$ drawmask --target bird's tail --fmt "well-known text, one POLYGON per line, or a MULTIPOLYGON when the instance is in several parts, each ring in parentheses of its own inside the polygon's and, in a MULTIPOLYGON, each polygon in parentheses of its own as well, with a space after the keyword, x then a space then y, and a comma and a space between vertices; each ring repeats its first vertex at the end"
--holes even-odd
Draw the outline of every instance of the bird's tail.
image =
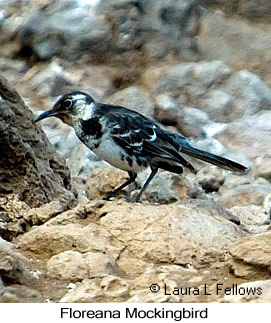
POLYGON ((184 144, 186 145, 182 145, 181 150, 183 153, 204 161, 215 165, 228 170, 237 172, 244 173, 248 172, 248 168, 238 163, 223 157, 204 151, 189 145, 190 144, 184 144))
POLYGON ((247 173, 250 169, 238 163, 223 157, 202 150, 197 148, 193 147, 186 138, 180 135, 170 133, 170 137, 174 137, 175 141, 179 144, 180 148, 180 152, 193 157, 204 161, 215 165, 228 170, 241 173, 247 173))

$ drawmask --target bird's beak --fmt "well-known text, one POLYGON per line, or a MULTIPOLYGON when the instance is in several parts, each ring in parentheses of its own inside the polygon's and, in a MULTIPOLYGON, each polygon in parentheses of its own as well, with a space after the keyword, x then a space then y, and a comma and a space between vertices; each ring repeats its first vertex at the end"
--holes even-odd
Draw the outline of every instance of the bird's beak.
POLYGON ((35 119, 35 122, 38 122, 48 117, 49 117, 53 116, 57 114, 54 110, 49 110, 44 112, 35 119))

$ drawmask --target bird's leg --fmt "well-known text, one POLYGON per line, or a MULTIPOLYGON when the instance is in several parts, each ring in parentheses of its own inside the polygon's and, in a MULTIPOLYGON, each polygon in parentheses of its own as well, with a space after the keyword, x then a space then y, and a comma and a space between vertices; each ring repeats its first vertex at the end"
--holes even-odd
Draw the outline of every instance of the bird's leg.
POLYGON ((131 171, 129 171, 128 174, 129 174, 129 178, 120 186, 113 191, 106 194, 106 197, 105 195, 104 200, 108 200, 112 197, 115 197, 122 189, 130 184, 135 181, 135 180, 137 176, 137 174, 131 171))
POLYGON ((144 192, 151 181, 156 174, 158 170, 157 166, 156 168, 152 167, 151 169, 151 173, 144 184, 140 191, 135 198, 135 202, 138 202, 140 199, 143 193, 144 192))

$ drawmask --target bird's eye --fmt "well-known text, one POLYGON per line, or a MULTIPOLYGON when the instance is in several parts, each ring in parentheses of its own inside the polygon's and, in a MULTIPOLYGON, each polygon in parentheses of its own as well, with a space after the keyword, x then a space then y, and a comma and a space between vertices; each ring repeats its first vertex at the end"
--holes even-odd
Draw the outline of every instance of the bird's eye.
POLYGON ((72 100, 68 99, 66 99, 62 104, 62 108, 67 109, 69 109, 72 105, 72 100))

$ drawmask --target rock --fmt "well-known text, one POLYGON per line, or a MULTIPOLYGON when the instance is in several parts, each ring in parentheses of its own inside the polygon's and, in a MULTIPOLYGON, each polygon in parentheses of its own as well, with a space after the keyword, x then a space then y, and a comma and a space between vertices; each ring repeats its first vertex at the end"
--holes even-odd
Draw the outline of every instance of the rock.
POLYGON ((218 0, 214 1, 210 0, 200 0, 200 4, 207 7, 215 8, 219 8, 224 11, 228 15, 239 15, 249 20, 263 22, 263 21, 271 23, 270 17, 271 7, 269 0, 252 0, 254 1, 239 0, 237 4, 235 0, 218 0))
POLYGON ((136 277, 141 274, 145 272, 149 266, 148 262, 142 259, 136 258, 134 257, 133 253, 132 253, 126 248, 127 249, 123 250, 117 262, 120 268, 131 277, 136 277))
POLYGON ((41 294, 37 291, 33 289, 23 285, 10 285, 12 286, 4 287, 0 288, 0 302, 3 303, 40 303, 42 302, 42 298, 41 294))
POLYGON ((0 256, 1 260, 0 265, 0 302, 41 302, 41 295, 35 290, 31 288, 25 285, 33 285, 35 279, 33 275, 27 267, 26 263, 26 259, 13 248, 12 244, 0 238, 0 256))
POLYGON ((231 72, 230 68, 222 61, 213 61, 209 62, 189 63, 182 63, 169 66, 155 84, 153 90, 155 94, 167 94, 176 97, 182 96, 182 100, 183 104, 190 104, 203 95, 215 84, 218 84, 230 76, 231 72))
POLYGON ((155 99, 155 110, 154 115, 155 119, 162 123, 162 124, 170 126, 176 126, 177 124, 177 120, 182 117, 181 116, 181 111, 180 106, 177 101, 172 97, 168 95, 164 94, 160 94, 162 95, 157 95, 155 99))
POLYGON ((71 302, 69 303, 80 302, 122 302, 126 299, 129 294, 129 284, 124 280, 118 277, 108 275, 101 279, 86 279, 81 282, 77 284, 76 288, 71 292, 65 295, 60 302, 71 302))
POLYGON ((224 298, 224 302, 227 303, 269 303, 271 299, 271 280, 260 280, 262 281, 257 281, 244 283, 237 286, 238 291, 237 295, 225 295, 224 298))
POLYGON ((106 202, 89 202, 57 215, 38 227, 32 227, 30 231, 16 238, 16 246, 30 254, 41 255, 43 259, 47 259, 47 269, 46 273, 49 280, 61 282, 75 282, 76 286, 62 297, 62 302, 87 301, 112 301, 155 300, 160 301, 168 299, 177 301, 183 298, 173 296, 165 298, 162 293, 153 296, 147 295, 142 282, 133 280, 149 272, 149 268, 162 265, 173 266, 174 276, 157 271, 157 275, 152 274, 152 279, 162 283, 166 282, 172 287, 180 283, 176 276, 183 278, 190 275, 190 280, 198 275, 187 268, 194 268, 201 269, 221 258, 231 245, 244 234, 235 224, 231 223, 232 219, 215 201, 187 199, 181 202, 168 205, 152 205, 145 202, 133 204, 121 200, 106 202))
MULTIPOLYGON (((28 250, 36 253, 51 256, 58 254, 61 252, 69 250, 73 250, 81 252, 87 252, 87 251, 104 253, 116 260, 123 246, 117 239, 113 237, 111 233, 97 224, 91 223, 85 226, 78 223, 67 223, 66 225, 60 224, 50 224, 49 220, 45 225, 33 228, 25 234, 18 238, 17 245, 24 250, 28 250)), ((55 217, 53 222, 57 222, 57 217, 55 217)))
POLYGON ((268 273, 264 270, 260 268, 260 269, 245 263, 245 262, 237 260, 238 259, 231 259, 228 261, 228 265, 230 272, 235 275, 234 276, 238 278, 251 279, 263 279, 261 278, 267 279, 270 274, 268 273))
MULTIPOLYGON (((156 115, 158 119, 166 124, 176 126, 182 132, 183 115, 179 110, 183 111, 183 106, 190 106, 194 108, 187 110, 187 118, 192 123, 193 129, 197 129, 198 122, 204 133, 210 127, 217 127, 216 133, 223 132, 231 126, 227 127, 219 124, 212 124, 209 118, 213 121, 218 122, 229 123, 244 116, 253 115, 263 109, 270 109, 271 101, 271 89, 255 74, 245 70, 233 73, 229 67, 222 61, 215 61, 207 62, 206 61, 195 63, 182 63, 171 65, 167 68, 161 67, 159 72, 154 76, 152 93, 156 98, 156 115), (202 112, 193 113, 195 107, 199 108, 202 112), (176 120, 180 120, 179 126, 176 120)), ((148 73, 146 72, 144 79, 146 78, 148 73)), ((211 136, 215 134, 213 130, 211 136)), ((240 120, 236 122, 241 122, 244 120, 240 120)))
MULTIPOLYGON (((245 70, 233 73, 229 67, 222 61, 215 61, 207 62, 203 61, 198 63, 186 63, 171 65, 160 74, 154 83, 153 92, 154 95, 165 95, 174 98, 180 104, 185 105, 196 106, 208 113, 209 117, 216 122, 230 122, 245 115, 253 115, 263 109, 270 109, 271 101, 271 90, 257 75, 245 70)), ((179 117, 179 113, 176 113, 175 107, 172 111, 174 117, 179 117)), ((210 118, 206 115, 201 122, 206 122, 210 118)), ((194 128, 197 123, 195 121, 194 128)), ((200 117, 195 120, 200 120, 200 117)))
POLYGON ((100 285, 100 279, 84 279, 81 283, 77 283, 74 289, 68 291, 68 293, 66 294, 61 298, 60 303, 65 302, 65 303, 69 302, 73 303, 74 302, 101 302, 104 300, 104 296, 101 290, 100 285))
POLYGON ((177 0, 178 1, 172 0, 165 2, 161 0, 152 0, 147 2, 143 0, 140 0, 143 11, 148 14, 144 17, 144 25, 149 27, 149 31, 159 31, 158 35, 149 41, 143 43, 145 51, 152 57, 159 58, 164 54, 165 55, 171 52, 177 56, 185 58, 189 60, 197 58, 197 52, 196 35, 198 34, 200 27, 200 19, 201 13, 197 1, 177 0))
MULTIPOLYGON (((146 200, 150 202, 165 204, 176 202, 178 199, 203 197, 204 193, 198 184, 187 174, 185 176, 174 174, 161 170, 153 179, 142 197, 142 200, 146 200)), ((93 171, 91 176, 87 181, 87 195, 90 200, 104 198, 108 192, 112 191, 125 182, 128 177, 127 173, 118 169, 104 168, 98 168, 93 171)), ((146 180, 149 175, 150 171, 146 170, 138 174, 138 176, 135 183, 130 185, 119 193, 119 197, 123 199, 123 196, 130 196, 135 197, 135 195, 139 193, 139 189, 143 186, 146 180)))
POLYGON ((265 211, 269 216, 270 221, 271 219, 271 194, 268 194, 265 198, 263 205, 265 211))
MULTIPOLYGON (((173 203, 180 199, 195 198, 204 198, 204 192, 188 171, 185 175, 181 174, 180 175, 171 173, 166 171, 160 170, 151 182, 147 189, 142 197, 142 199, 150 202, 162 204, 166 204, 173 203)), ((138 181, 141 187, 143 186, 150 172, 149 170, 139 174, 138 181)), ((132 192, 132 195, 134 195, 140 191, 135 191, 137 192, 132 192)))
POLYGON ((205 129, 210 122, 209 117, 205 112, 197 108, 191 107, 183 107, 179 105, 177 101, 170 96, 164 94, 156 96, 155 118, 162 123, 169 126, 174 126, 184 135, 190 137, 202 137, 205 133, 205 129), (195 128, 195 123, 197 125, 195 128))
POLYGON ((70 1, 67 3, 57 3, 53 2, 43 9, 38 11, 20 26, 19 37, 21 45, 21 53, 27 50, 35 57, 41 60, 50 59, 54 56, 59 55, 69 60, 74 60, 87 53, 94 60, 101 60, 110 42, 111 33, 108 25, 104 23, 100 16, 94 15, 93 10, 85 5, 78 6, 78 2, 74 1, 70 1))
POLYGON ((25 264, 26 259, 21 255, 15 251, 12 244, 0 238, 0 251, 1 259, 0 270, 1 278, 4 280, 16 282, 20 284, 24 284, 30 281, 32 277, 25 264))
POLYGON ((48 60, 55 56, 60 56, 70 60, 75 60, 84 55, 94 62, 99 62, 107 60, 118 61, 128 65, 136 60, 144 63, 145 58, 158 59, 172 55, 189 59, 197 57, 196 37, 199 31, 200 21, 200 9, 196 1, 180 0, 176 1, 172 0, 166 3, 162 1, 140 1, 136 3, 132 0, 126 1, 100 1, 94 10, 92 3, 72 1, 62 3, 54 2, 43 4, 29 5, 19 14, 25 18, 18 22, 11 18, 7 19, 6 26, 7 31, 13 30, 13 37, 17 32, 20 43, 20 53, 24 56, 31 56, 35 59, 48 60), (106 55, 111 52, 115 55, 106 55), (130 59, 132 55, 134 59, 130 59))
POLYGON ((219 216, 219 212, 207 204, 203 207, 199 204, 197 207, 190 205, 175 204, 154 206, 147 204, 143 205, 137 204, 132 205, 123 203, 116 209, 112 203, 106 203, 102 209, 104 215, 101 219, 101 225, 111 232, 111 233, 125 244, 130 252, 137 258, 154 263, 161 263, 200 266, 201 260, 204 254, 208 258, 213 253, 219 253, 241 236, 242 232, 233 224, 219 216), (204 234, 208 230, 208 235, 204 234), (136 236, 136 240, 132 239, 136 236))
POLYGON ((271 15, 271 6, 270 1, 266 0, 255 0, 247 2, 248 1, 242 0, 240 1, 239 2, 237 12, 238 14, 247 18, 254 21, 258 21, 262 22, 263 20, 269 23, 271 22, 270 13, 271 15))
POLYGON ((271 186, 267 185, 257 184, 243 184, 230 189, 223 194, 222 195, 219 199, 223 207, 225 207, 229 208, 234 206, 247 205, 253 204, 256 205, 262 205, 265 198, 271 191, 271 186))
MULTIPOLYGON (((76 136, 71 128, 63 123, 57 118, 53 118, 49 119, 48 118, 43 120, 40 124, 41 128, 45 133, 50 142, 61 157, 64 159, 68 158, 70 155, 72 150, 80 144, 79 140, 76 136), (65 138, 65 140, 62 139, 65 138)), ((44 110, 39 110, 34 112, 35 118, 39 116, 44 110)))
POLYGON ((225 171, 217 167, 209 166, 211 167, 204 167, 199 170, 196 175, 196 179, 206 193, 217 192, 224 183, 225 181, 225 171))
POLYGON ((2 97, 0 104, 1 121, 0 121, 2 154, 0 164, 0 172, 1 178, 0 191, 5 194, 10 193, 19 194, 20 199, 25 202, 31 207, 35 207, 54 200, 59 200, 67 206, 74 203, 74 196, 69 189, 71 189, 69 172, 63 162, 57 155, 48 141, 44 133, 40 131, 33 121, 33 116, 18 94, 2 76, 0 79, 0 93, 2 97))
POLYGON ((8 194, 1 197, 0 198, 0 236, 6 240, 10 241, 16 236, 21 233, 25 232, 29 225, 26 219, 26 215, 30 208, 26 203, 21 201, 18 195, 14 194, 8 194))
POLYGON ((149 117, 152 117, 154 113, 154 104, 150 98, 146 91, 145 91, 141 88, 136 86, 133 86, 126 88, 115 93, 110 97, 106 100, 106 102, 111 104, 123 106, 136 111, 149 117))
POLYGON ((271 155, 271 150, 269 147, 270 134, 271 126, 269 121, 271 116, 271 111, 262 111, 252 116, 248 116, 240 120, 231 123, 218 135, 217 139, 229 149, 229 150, 234 152, 237 151, 247 155, 251 160, 255 160, 264 153, 266 155, 271 155))
POLYGON ((128 282, 121 278, 108 275, 109 276, 104 277, 101 282, 101 287, 103 290, 105 294, 105 296, 110 298, 119 299, 126 297, 129 295, 129 286, 128 282))
POLYGON ((103 277, 107 275, 119 276, 123 275, 123 273, 116 262, 108 256, 104 254, 100 253, 98 253, 88 252, 84 254, 84 258, 88 272, 88 277, 90 278, 99 277, 103 277))
POLYGON ((143 41, 141 31, 142 33, 141 16, 142 14, 140 6, 136 6, 136 4, 132 1, 100 1, 97 10, 98 14, 104 16, 107 23, 110 23, 111 27, 115 32, 114 43, 112 44, 113 50, 120 53, 124 51, 134 50, 141 47, 143 41))
POLYGON ((136 3, 130 0, 126 1, 120 0, 118 1, 101 1, 98 7, 98 12, 106 17, 106 20, 113 24, 113 28, 116 32, 113 47, 118 52, 142 49, 144 53, 148 57, 161 59, 161 57, 165 57, 170 54, 177 56, 189 58, 196 56, 196 36, 199 30, 200 15, 200 11, 196 1, 178 0, 176 1, 172 0, 165 2, 161 0, 150 1, 146 2, 141 0, 136 3))
POLYGON ((251 204, 253 205, 244 205, 231 207, 229 210, 232 214, 240 219, 241 224, 250 225, 258 225, 258 226, 271 224, 270 223, 270 217, 262 206, 255 205, 251 204))
POLYGON ((242 225, 244 225, 248 232, 256 234, 257 233, 261 233, 265 232, 270 224, 270 216, 269 211, 266 211, 264 207, 255 205, 251 204, 253 205, 236 206, 229 208, 229 212, 238 219, 242 225))
MULTIPOLYGON (((35 105, 40 106, 41 98, 50 108, 56 100, 58 96, 62 95, 73 90, 81 89, 89 93, 94 99, 98 101, 102 99, 113 91, 113 78, 115 69, 104 65, 97 66, 93 64, 87 64, 83 61, 79 61, 75 68, 72 63, 69 63, 58 57, 52 59, 50 63, 40 63, 39 66, 35 65, 26 72, 21 81, 27 81, 28 85, 24 95, 31 98, 34 112, 36 112, 35 105), (35 98, 38 94, 38 99, 35 103, 35 98)), ((52 122, 46 122, 49 127, 52 122)))
POLYGON ((235 173, 228 173, 226 177, 225 175, 225 179, 223 184, 219 189, 219 193, 222 195, 232 189, 239 186, 250 184, 255 184, 254 181, 254 180, 251 176, 247 175, 242 176, 234 174, 235 173))
POLYGON ((239 114, 244 115, 253 115, 263 109, 270 109, 271 103, 271 88, 269 88, 259 76, 246 70, 243 70, 233 74, 230 78, 228 78, 223 87, 227 93, 232 95, 237 98, 241 98, 238 103, 239 114))
POLYGON ((226 92, 218 89, 214 89, 205 94, 202 100, 201 107, 205 112, 207 112, 211 119, 216 122, 230 122, 234 120, 239 117, 240 117, 240 113, 238 108, 235 104, 235 97, 226 92))
POLYGON ((205 129, 210 121, 208 115, 203 111, 199 109, 192 107, 183 107, 181 110, 181 114, 179 118, 177 120, 177 128, 184 136, 191 137, 203 137, 205 134, 205 129))
MULTIPOLYGON (((267 80, 269 80, 269 87, 271 83, 269 79, 270 70, 267 63, 270 56, 271 47, 269 39, 270 39, 270 29, 268 24, 266 25, 263 24, 263 15, 261 18, 260 24, 251 23, 246 19, 241 19, 235 16, 233 17, 229 17, 225 15, 219 10, 214 12, 210 11, 201 17, 201 32, 199 33, 197 43, 204 60, 210 60, 210 61, 219 59, 229 64, 237 70, 246 69, 259 74, 267 80)), ((231 2, 235 8, 239 7, 240 0, 237 5, 236 1, 232 1, 231 2)), ((256 1, 243 1, 243 3, 251 4, 256 1)), ((225 1, 226 6, 230 1, 225 1)), ((213 4, 219 1, 213 1, 212 0, 213 4)))
POLYGON ((233 272, 236 276, 248 279, 259 277, 270 276, 271 266, 270 250, 271 246, 270 242, 271 240, 271 233, 269 232, 260 234, 244 238, 237 241, 231 246, 229 250, 232 257, 230 264, 231 268, 233 272))
POLYGON ((233 214, 226 209, 222 208, 221 204, 214 200, 209 198, 203 199, 187 199, 183 201, 182 200, 182 205, 192 209, 201 209, 205 210, 206 213, 210 212, 210 214, 214 216, 217 215, 235 224, 240 225, 240 220, 233 214))
POLYGON ((66 209, 60 201, 53 201, 51 202, 43 205, 39 208, 33 208, 27 212, 28 213, 24 215, 24 218, 29 224, 34 225, 39 225, 46 222, 50 219, 65 211, 66 209))
POLYGON ((12 285, 14 286, 3 287, 5 288, 0 288, 0 302, 3 303, 41 303, 42 301, 42 297, 39 292, 28 287, 20 285, 12 285))
POLYGON ((83 256, 80 252, 71 250, 67 250, 51 257, 47 264, 48 271, 50 275, 53 275, 60 279, 69 281, 70 282, 75 282, 80 281, 87 277, 87 270, 83 256))
POLYGON ((264 178, 270 182, 271 182, 271 169, 270 165, 271 161, 271 156, 259 156, 255 161, 255 165, 253 169, 252 174, 257 178, 261 177, 264 178))
MULTIPOLYGON (((21 60, 15 60, 14 57, 12 59, 8 57, 2 57, 5 55, 1 54, 3 55, 0 59, 0 67, 1 75, 2 75, 10 80, 9 81, 13 84, 25 74, 27 70, 27 63, 21 60)), ((2 48, 4 47, 2 44, 2 48)))
POLYGON ((35 92, 44 97, 58 97, 65 87, 69 86, 77 81, 76 77, 70 73, 69 74, 57 60, 53 60, 49 65, 41 70, 34 74, 30 81, 31 89, 35 92))
POLYGON ((59 278, 70 282, 76 282, 81 281, 84 279, 91 278, 89 279, 103 277, 107 275, 120 275, 122 272, 115 261, 106 255, 101 253, 87 252, 83 254, 79 252, 71 250, 69 250, 58 254, 50 258, 47 264, 49 273, 59 278))
POLYGON ((88 225, 88 221, 97 223, 99 220, 101 215, 100 214, 101 209, 105 203, 105 201, 103 200, 99 200, 91 201, 84 199, 86 200, 81 201, 77 205, 77 206, 67 211, 63 212, 56 216, 52 218, 46 223, 45 222, 45 226, 62 226, 62 227, 68 224, 76 224, 80 224, 84 223, 85 219, 86 220, 88 225))

